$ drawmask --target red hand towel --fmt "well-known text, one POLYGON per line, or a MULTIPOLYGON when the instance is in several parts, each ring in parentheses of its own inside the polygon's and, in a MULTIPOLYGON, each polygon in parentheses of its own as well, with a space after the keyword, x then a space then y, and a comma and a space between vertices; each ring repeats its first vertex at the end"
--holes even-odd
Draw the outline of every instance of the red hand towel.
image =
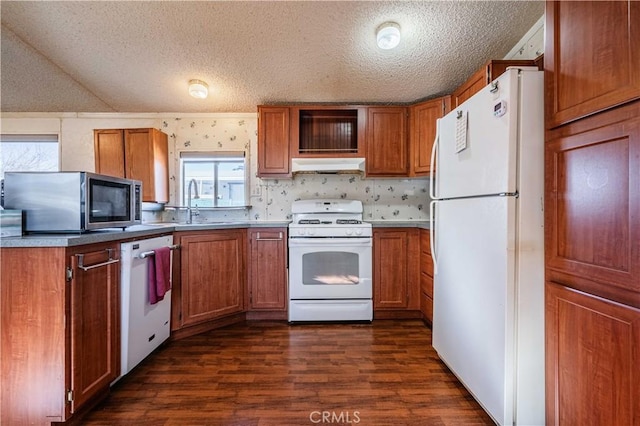
POLYGON ((150 256, 147 264, 148 266, 148 285, 149 301, 152 305, 163 299, 166 292, 171 289, 170 273, 171 269, 171 262, 170 247, 164 247, 154 250, 154 256, 150 256))

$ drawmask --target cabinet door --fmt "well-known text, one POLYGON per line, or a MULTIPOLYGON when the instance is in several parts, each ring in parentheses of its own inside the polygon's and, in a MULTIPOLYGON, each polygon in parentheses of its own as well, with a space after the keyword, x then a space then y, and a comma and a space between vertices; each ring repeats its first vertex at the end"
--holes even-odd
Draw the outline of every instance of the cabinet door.
MULTIPOLYGON (((562 281, 585 291, 632 305, 640 306, 640 172, 640 118, 637 117, 603 126, 602 116, 611 116, 610 120, 618 120, 612 115, 624 112, 634 105, 629 107, 597 115, 567 126, 570 134, 577 128, 576 134, 563 135, 546 142, 545 200, 546 264, 549 274, 564 274, 562 281), (583 128, 577 129, 578 124, 583 128)), ((626 114, 635 115, 640 109, 639 105, 626 114)))
POLYGON ((69 284, 65 279, 68 256, 64 247, 45 247, 13 248, 1 247, 0 252, 0 318, 1 330, 0 359, 2 363, 0 370, 1 397, 0 402, 0 425, 42 425, 66 421, 70 415, 66 392, 70 385, 70 378, 68 374, 70 342, 69 315, 69 284))
POLYGON ((258 106, 258 176, 263 177, 267 177, 290 176, 290 131, 289 108, 285 107, 272 107, 258 106))
MULTIPOLYGON (((99 392, 104 391, 120 372, 120 333, 119 314, 120 310, 119 283, 119 263, 114 263, 110 260, 119 258, 119 251, 116 244, 103 250, 82 252, 71 257, 73 276, 71 284, 71 383, 72 394, 71 413, 78 411, 84 403, 99 392)), ((96 250, 91 246, 88 250, 96 250)))
POLYGON ((452 93, 452 108, 456 108, 472 96, 483 88, 489 83, 486 68, 483 67, 478 70, 464 83, 452 93))
POLYGON ((407 133, 406 129, 407 117, 407 107, 369 107, 367 116, 366 171, 367 176, 408 176, 409 170, 407 133))
POLYGON ((512 66, 536 66, 534 60, 491 60, 477 71, 465 82, 455 90, 452 94, 451 104, 454 109, 460 105, 498 77, 505 72, 506 68, 512 66))
POLYGON ((286 228, 273 229, 265 228, 263 229, 253 229, 249 231, 250 239, 250 310, 270 310, 285 311, 287 304, 287 280, 286 271, 287 239, 286 228))
POLYGON ((375 229, 373 235, 373 253, 374 309, 378 310, 385 309, 419 309, 419 277, 420 273, 419 266, 419 234, 417 229, 405 229, 390 228, 386 229, 375 229))
POLYGON ((127 178, 143 181, 143 201, 150 202, 164 203, 168 202, 168 148, 167 135, 155 129, 125 129, 124 133, 125 145, 125 166, 127 178))
POLYGON ((410 146, 412 155, 411 176, 417 176, 428 175, 430 171, 431 152, 436 134, 436 121, 447 113, 450 108, 450 96, 445 97, 432 100, 415 105, 410 108, 410 146))
POLYGON ((545 61, 546 98, 545 107, 548 129, 640 97, 640 1, 623 1, 548 1, 546 8, 546 30, 545 61))
POLYGON ((185 326, 199 323, 242 311, 244 310, 245 261, 244 230, 221 231, 204 232, 180 237, 181 255, 181 325, 185 326))
POLYGON ((549 281, 546 286, 546 401, 547 425, 637 425, 640 418, 640 310, 612 302, 553 283, 549 281))
POLYGON ((125 178, 124 149, 124 140, 123 131, 119 129, 109 129, 107 130, 94 130, 94 146, 95 168, 95 173, 125 178))

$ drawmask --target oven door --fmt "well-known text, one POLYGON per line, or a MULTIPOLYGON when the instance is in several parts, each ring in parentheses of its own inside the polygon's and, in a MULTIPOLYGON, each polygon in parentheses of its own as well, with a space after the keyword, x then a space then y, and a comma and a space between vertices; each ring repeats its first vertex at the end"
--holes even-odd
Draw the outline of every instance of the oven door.
POLYGON ((289 295, 291 300, 302 299, 368 299, 372 298, 372 238, 289 238, 289 295))

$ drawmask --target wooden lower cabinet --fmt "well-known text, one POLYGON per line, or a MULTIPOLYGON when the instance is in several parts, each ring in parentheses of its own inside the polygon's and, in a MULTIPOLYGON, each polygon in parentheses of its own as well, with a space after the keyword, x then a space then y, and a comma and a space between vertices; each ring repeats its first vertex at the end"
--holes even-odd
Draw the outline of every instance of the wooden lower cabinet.
POLYGON ((249 297, 248 318, 256 319, 262 316, 267 316, 271 319, 287 319, 287 228, 258 228, 249 230, 249 244, 250 262, 248 274, 249 282, 249 297))
POLYGON ((638 425, 640 420, 640 310, 566 287, 558 283, 546 282, 546 353, 547 425, 638 425))
POLYGON ((378 228, 373 230, 373 289, 374 319, 401 317, 420 317, 419 282, 420 272, 419 267, 420 243, 419 228, 378 228))
POLYGON ((70 285, 71 289, 71 363, 72 367, 71 384, 71 412, 74 412, 95 395, 109 386, 112 381, 120 375, 120 276, 119 264, 110 263, 119 252, 119 247, 115 245, 104 249, 96 250, 92 248, 74 255, 70 258, 73 274, 70 285))
POLYGON ((640 2, 632 0, 620 1, 547 1, 545 16, 545 65, 546 97, 545 101, 546 127, 552 128, 622 104, 640 98, 640 2))
POLYGON ((423 320, 424 320, 431 324, 433 320, 433 289, 434 285, 433 270, 433 264, 431 254, 429 230, 421 229, 420 234, 420 308, 423 320))
POLYGON ((246 229, 230 229, 192 232, 179 232, 174 235, 174 242, 180 245, 180 253, 174 257, 174 292, 172 298, 172 331, 213 320, 245 311, 245 268, 246 248, 245 241, 246 229))
POLYGON ((0 350, 2 362, 1 378, 0 423, 8 425, 24 424, 41 425, 70 420, 75 414, 86 410, 107 393, 109 384, 120 375, 120 348, 119 245, 114 243, 67 248, 63 247, 41 248, 1 248, 1 266, 2 280, 0 284, 1 300, 2 340, 0 350))

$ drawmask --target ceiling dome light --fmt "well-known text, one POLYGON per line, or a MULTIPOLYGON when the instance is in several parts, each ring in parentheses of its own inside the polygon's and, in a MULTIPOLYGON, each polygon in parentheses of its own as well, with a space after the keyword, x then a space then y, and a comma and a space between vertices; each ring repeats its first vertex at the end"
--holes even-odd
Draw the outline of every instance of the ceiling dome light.
POLYGON ((376 31, 377 44, 379 48, 386 50, 395 48, 399 44, 400 40, 400 27, 397 23, 393 22, 386 22, 380 25, 376 31))
POLYGON ((201 99, 205 99, 208 95, 208 84, 201 80, 193 79, 189 81, 189 93, 192 97, 201 99))

